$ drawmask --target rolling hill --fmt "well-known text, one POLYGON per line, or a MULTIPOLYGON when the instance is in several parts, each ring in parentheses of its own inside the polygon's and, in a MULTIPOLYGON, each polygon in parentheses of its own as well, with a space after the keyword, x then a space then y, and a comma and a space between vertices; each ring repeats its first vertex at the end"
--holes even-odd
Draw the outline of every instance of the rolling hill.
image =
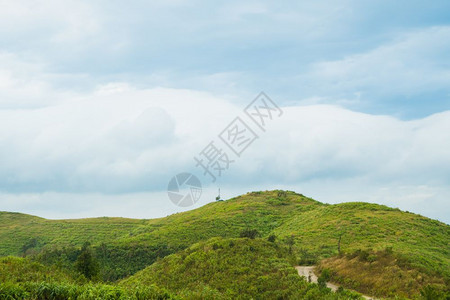
POLYGON ((156 284, 175 292, 184 299, 325 299, 362 299, 358 294, 347 291, 341 291, 335 294, 326 289, 320 289, 316 284, 308 284, 304 278, 300 277, 292 266, 292 257, 289 253, 288 249, 275 242, 271 242, 261 239, 237 238, 213 238, 205 242, 197 243, 184 250, 161 259, 145 269, 122 281, 119 285, 132 289, 144 285, 156 284))
MULTIPOLYGON (((102 276, 104 280, 114 281, 132 275, 168 255, 184 251, 193 245, 217 237, 227 239, 239 237, 243 230, 256 230, 260 238, 272 236, 282 245, 290 249, 295 264, 314 264, 326 259, 362 252, 373 253, 389 250, 397 258, 389 263, 401 264, 414 272, 428 274, 420 278, 430 278, 430 282, 423 281, 414 292, 430 283, 441 282, 444 287, 448 285, 450 277, 450 226, 422 216, 381 205, 365 203, 324 204, 294 192, 278 191, 253 192, 221 202, 210 203, 197 209, 157 219, 139 220, 116 218, 102 218, 71 220, 48 220, 23 214, 0 212, 0 255, 20 255, 27 254, 45 264, 59 264, 67 267, 73 262, 79 248, 85 241, 90 241, 102 268, 102 276), (61 257, 65 257, 65 262, 61 262, 61 257)), ((345 272, 330 262, 326 267, 332 270, 336 280, 344 281, 341 274, 351 274, 358 264, 348 264, 345 272)), ((408 284, 406 280, 399 283, 398 291, 408 284)), ((358 284, 353 282, 347 286, 354 288, 358 284)), ((382 271, 376 276, 383 277, 382 271)))
POLYGON ((148 220, 143 220, 120 218, 110 218, 106 217, 87 219, 59 220, 49 220, 34 216, 18 213, 0 211, 0 256, 15 255, 22 255, 27 246, 38 250, 47 245, 73 245, 80 246, 87 240, 92 240, 99 243, 104 242, 110 242, 129 233, 130 231, 146 224, 148 220), (30 244, 31 239, 36 241, 30 244))

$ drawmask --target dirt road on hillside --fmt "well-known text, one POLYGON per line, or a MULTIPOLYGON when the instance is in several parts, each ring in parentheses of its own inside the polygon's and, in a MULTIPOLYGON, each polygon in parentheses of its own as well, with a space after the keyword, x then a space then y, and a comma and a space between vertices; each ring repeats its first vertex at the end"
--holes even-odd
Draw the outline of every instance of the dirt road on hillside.
MULTIPOLYGON (((318 278, 316 274, 314 272, 315 266, 297 266, 295 267, 297 270, 299 275, 305 277, 308 281, 310 277, 311 283, 317 283, 318 278)), ((331 290, 335 292, 339 287, 340 286, 327 282, 327 287, 331 289, 331 290)), ((370 300, 376 300, 376 298, 364 295, 361 296, 364 298, 370 300)))

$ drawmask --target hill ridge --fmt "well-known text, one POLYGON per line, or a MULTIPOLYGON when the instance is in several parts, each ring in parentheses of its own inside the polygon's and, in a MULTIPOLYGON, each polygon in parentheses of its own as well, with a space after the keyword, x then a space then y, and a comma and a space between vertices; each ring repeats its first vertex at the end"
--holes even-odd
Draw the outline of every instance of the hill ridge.
POLYGON ((251 192, 223 201, 209 203, 199 208, 155 219, 133 219, 108 217, 60 220, 34 219, 34 221, 5 225, 9 221, 0 215, 0 255, 38 255, 43 251, 48 254, 43 255, 49 264, 65 246, 66 249, 80 247, 86 240, 91 242, 101 262, 105 265, 104 279, 115 280, 133 274, 154 262, 158 258, 183 250, 194 244, 214 237, 237 238, 244 229, 256 230, 260 236, 265 238, 274 235, 279 240, 291 243, 299 262, 315 263, 320 260, 338 255, 339 251, 352 252, 359 250, 369 250, 380 251, 390 247, 396 253, 410 259, 415 267, 437 273, 450 278, 450 254, 448 244, 450 237, 450 226, 439 221, 379 204, 360 202, 348 202, 336 204, 325 204, 291 191, 272 190, 274 191, 251 192))

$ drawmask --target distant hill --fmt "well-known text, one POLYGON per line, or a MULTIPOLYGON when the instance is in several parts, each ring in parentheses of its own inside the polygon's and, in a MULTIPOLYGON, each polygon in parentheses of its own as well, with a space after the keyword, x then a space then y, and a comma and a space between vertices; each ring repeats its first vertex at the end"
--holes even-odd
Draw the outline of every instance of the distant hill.
POLYGON ((53 264, 64 252, 69 262, 76 248, 88 240, 93 244, 97 256, 103 267, 102 272, 103 278, 107 280, 115 280, 131 275, 155 262, 159 258, 187 249, 196 243, 206 241, 213 237, 230 238, 237 238, 244 229, 256 229, 262 239, 274 235, 279 242, 291 249, 297 264, 315 264, 326 258, 336 257, 339 253, 339 246, 342 255, 361 251, 374 252, 388 249, 410 268, 441 278, 448 284, 450 277, 450 226, 422 216, 381 205, 365 203, 345 203, 333 205, 324 204, 297 193, 287 191, 266 191, 264 192, 253 192, 221 202, 210 203, 200 208, 158 219, 140 220, 117 218, 102 218, 71 220, 49 220, 22 214, 0 212, 0 255, 19 255, 28 254, 47 264, 53 264))
POLYGON ((85 241, 90 240, 97 243, 113 241, 118 238, 128 234, 133 230, 147 223, 147 220, 143 220, 120 218, 109 218, 105 217, 86 219, 60 220, 48 220, 38 217, 30 215, 18 213, 0 211, 0 256, 15 255, 22 255, 26 247, 39 249, 46 245, 82 245, 85 241), (29 244, 33 239, 37 242, 29 244))

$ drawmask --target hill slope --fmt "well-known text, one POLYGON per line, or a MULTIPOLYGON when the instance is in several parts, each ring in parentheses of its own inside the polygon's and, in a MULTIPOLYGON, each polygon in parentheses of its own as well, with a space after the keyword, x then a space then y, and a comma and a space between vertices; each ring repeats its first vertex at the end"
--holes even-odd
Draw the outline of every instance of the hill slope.
POLYGON ((26 246, 38 253, 43 246, 45 250, 36 257, 46 263, 55 263, 55 258, 66 257, 73 257, 63 245, 79 246, 88 239, 92 242, 98 258, 102 265, 103 279, 115 280, 132 274, 152 264, 158 259, 187 248, 195 243, 205 241, 213 237, 232 238, 238 237, 244 229, 256 229, 261 237, 276 236, 277 240, 289 247, 299 263, 313 262, 338 255, 338 244, 342 253, 351 253, 359 249, 365 251, 381 251, 389 248, 414 270, 442 278, 448 282, 450 275, 450 226, 418 215, 379 205, 364 203, 347 203, 332 205, 327 205, 293 192, 275 191, 249 193, 223 202, 210 203, 200 208, 158 219, 146 220, 135 220, 116 218, 105 218, 53 221, 30 216, 0 213, 0 253, 4 255, 16 255, 26 246), (29 245, 33 237, 37 239, 38 246, 29 245))
POLYGON ((296 271, 289 262, 289 255, 287 249, 275 243, 260 239, 237 238, 231 239, 214 238, 205 242, 197 243, 187 249, 166 257, 120 283, 121 286, 133 288, 143 285, 156 284, 177 292, 184 299, 319 299, 360 299, 355 293, 344 292, 334 294, 327 290, 319 289, 316 285, 308 284, 296 271))
POLYGON ((0 256, 21 254, 22 247, 33 238, 38 240, 37 249, 47 245, 68 245, 79 246, 89 239, 96 244, 107 243, 112 241, 121 242, 127 244, 142 241, 150 242, 163 239, 170 241, 171 245, 184 248, 195 242, 216 236, 226 236, 233 237, 245 227, 257 227, 264 235, 277 227, 290 216, 313 208, 322 204, 309 198, 290 192, 283 192, 284 198, 278 199, 278 191, 251 193, 222 202, 210 203, 198 209, 176 214, 163 218, 147 220, 108 217, 66 220, 49 220, 20 213, 0 212, 0 256))
POLYGON ((359 249, 383 250, 390 247, 395 253, 400 254, 410 261, 413 266, 426 270, 436 271, 450 278, 450 226, 440 222, 426 218, 422 216, 375 204, 363 203, 343 203, 341 204, 323 206, 293 217, 273 231, 280 237, 293 235, 299 248, 307 249, 321 257, 329 257, 338 254, 339 237, 341 237, 340 246, 343 252, 352 252, 359 249))
POLYGON ((91 240, 97 243, 114 241, 116 239, 129 233, 133 230, 147 223, 147 220, 143 220, 120 218, 110 218, 106 217, 86 219, 60 220, 49 220, 25 214, 0 211, 0 256, 15 255, 22 255, 26 247, 39 249, 46 245, 74 245, 81 246, 86 240, 91 240), (30 242, 34 239, 36 241, 30 242))

